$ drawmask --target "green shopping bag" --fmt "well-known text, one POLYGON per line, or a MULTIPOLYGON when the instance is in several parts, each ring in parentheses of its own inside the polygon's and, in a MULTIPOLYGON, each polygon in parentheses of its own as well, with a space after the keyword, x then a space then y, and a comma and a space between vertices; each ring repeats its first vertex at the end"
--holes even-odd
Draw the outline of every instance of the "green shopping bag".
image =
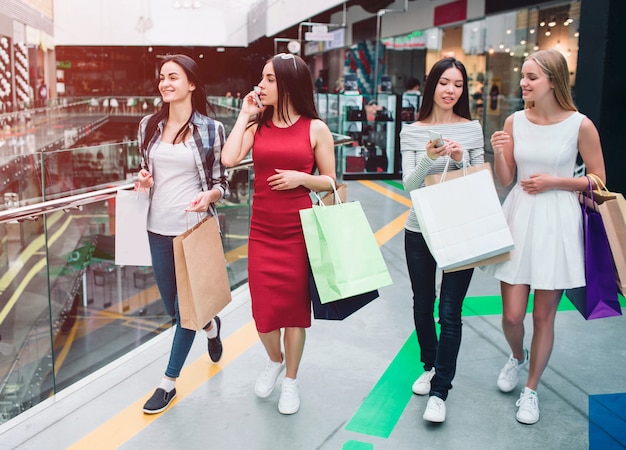
POLYGON ((310 264, 322 304, 343 299, 393 284, 381 252, 360 203, 356 202, 342 203, 330 206, 316 205, 309 209, 299 210, 310 264))

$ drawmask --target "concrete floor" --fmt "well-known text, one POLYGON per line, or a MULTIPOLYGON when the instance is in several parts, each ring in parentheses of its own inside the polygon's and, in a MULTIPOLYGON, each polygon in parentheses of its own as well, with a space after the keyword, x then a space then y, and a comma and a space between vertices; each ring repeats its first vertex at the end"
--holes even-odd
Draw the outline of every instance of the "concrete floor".
MULTIPOLYGON (((556 321, 556 341, 552 357, 538 390, 541 419, 536 425, 524 426, 515 421, 517 390, 507 395, 497 391, 496 378, 509 353, 500 328, 501 312, 498 281, 476 270, 464 307, 463 339, 453 388, 446 403, 448 413, 446 423, 436 426, 421 419, 428 398, 412 395, 411 384, 422 371, 413 327, 411 294, 404 256, 402 223, 394 225, 393 221, 408 211, 408 196, 390 183, 348 181, 348 200, 359 200, 375 232, 386 226, 386 240, 381 247, 394 283, 380 290, 381 297, 341 323, 316 320, 307 333, 307 342, 299 376, 302 405, 297 415, 283 416, 277 412, 278 388, 267 400, 255 397, 252 386, 266 359, 252 321, 247 285, 235 290, 233 302, 221 313, 225 354, 219 364, 212 364, 206 353, 206 339, 199 335, 177 384, 178 398, 166 412, 156 416, 145 416, 140 409, 163 375, 173 334, 168 331, 0 427, 0 449, 124 448, 247 449, 539 449, 587 449, 626 448, 626 319, 622 317, 587 321, 564 300, 556 321)), ((532 328, 531 315, 526 318, 528 346, 532 328)))

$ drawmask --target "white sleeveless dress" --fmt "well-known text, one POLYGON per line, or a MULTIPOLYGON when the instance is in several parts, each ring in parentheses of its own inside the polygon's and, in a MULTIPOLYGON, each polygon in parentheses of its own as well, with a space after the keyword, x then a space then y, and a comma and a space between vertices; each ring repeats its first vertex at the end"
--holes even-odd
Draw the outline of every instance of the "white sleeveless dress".
POLYGON ((554 290, 585 286, 584 251, 581 209, 575 192, 564 190, 551 190, 538 194, 528 194, 521 188, 520 181, 527 179, 533 174, 543 173, 563 177, 573 177, 578 150, 577 142, 580 125, 585 116, 576 112, 560 123, 549 125, 537 125, 529 122, 524 110, 515 113, 513 122, 514 156, 517 167, 517 181, 503 203, 503 208, 515 245, 511 260, 503 263, 481 267, 482 270, 509 284, 529 284, 531 289, 554 290))

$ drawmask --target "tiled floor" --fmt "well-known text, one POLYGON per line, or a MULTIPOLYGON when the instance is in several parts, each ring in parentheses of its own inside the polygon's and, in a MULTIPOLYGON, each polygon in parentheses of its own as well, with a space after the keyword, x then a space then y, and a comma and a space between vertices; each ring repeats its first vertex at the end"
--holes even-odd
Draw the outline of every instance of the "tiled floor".
MULTIPOLYGON (((145 417, 140 408, 159 380, 166 365, 172 335, 169 331, 0 427, 0 449, 124 448, 249 449, 490 449, 519 448, 584 449, 626 448, 626 353, 624 345, 626 321, 624 317, 586 321, 564 299, 556 323, 556 341, 552 357, 538 389, 542 419, 533 426, 522 425, 515 420, 517 390, 508 395, 499 392, 494 381, 509 352, 500 328, 501 311, 498 282, 476 270, 464 307, 463 339, 454 385, 447 402, 448 417, 443 425, 433 425, 421 420, 427 398, 413 395, 410 386, 421 370, 412 320, 412 302, 404 256, 402 218, 408 210, 408 196, 390 183, 348 181, 348 200, 359 200, 377 236, 395 284, 380 290, 381 297, 343 322, 315 321, 307 334, 307 342, 299 376, 302 404, 299 413, 285 417, 277 412, 278 389, 267 399, 258 399, 253 392, 254 382, 266 359, 252 323, 247 286, 236 289, 233 302, 222 312, 225 353, 219 364, 212 364, 206 353, 206 341, 201 335, 196 341, 177 385, 178 399, 163 415, 145 417)), ((533 326, 529 314, 526 320, 528 340, 533 326)))

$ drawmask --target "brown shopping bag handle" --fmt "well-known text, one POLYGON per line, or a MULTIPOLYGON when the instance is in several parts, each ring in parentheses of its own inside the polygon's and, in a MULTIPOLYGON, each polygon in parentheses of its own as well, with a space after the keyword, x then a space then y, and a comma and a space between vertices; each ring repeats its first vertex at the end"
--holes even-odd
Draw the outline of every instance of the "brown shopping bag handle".
POLYGON ((600 177, 598 175, 591 173, 590 173, 585 176, 589 177, 595 182, 597 189, 606 191, 608 193, 609 191, 607 187, 600 177))
MULTIPOLYGON (((319 175, 328 179, 334 192, 335 204, 342 204, 342 202, 337 191, 335 183, 332 177, 331 177, 327 175, 319 175)), ((318 200, 318 204, 325 207, 326 206, 323 202, 318 192, 314 191, 311 191, 315 196, 318 200)))
MULTIPOLYGON (((189 226, 190 222, 189 215, 194 213, 192 212, 186 212, 186 227, 187 231, 201 223, 205 219, 200 217, 200 212, 196 212, 197 221, 196 224, 191 227, 189 226)), ((214 203, 211 203, 209 206, 211 213, 216 219, 217 226, 220 236, 222 233, 221 227, 218 219, 218 215, 217 210, 214 203)))
MULTIPOLYGON (((598 204, 601 204, 608 200, 616 199, 616 194, 609 191, 605 184, 599 176, 590 172, 586 177, 594 182, 596 186, 596 189, 591 188, 595 193, 595 197, 594 201, 598 204)), ((585 195, 583 191, 582 195, 585 195)))

